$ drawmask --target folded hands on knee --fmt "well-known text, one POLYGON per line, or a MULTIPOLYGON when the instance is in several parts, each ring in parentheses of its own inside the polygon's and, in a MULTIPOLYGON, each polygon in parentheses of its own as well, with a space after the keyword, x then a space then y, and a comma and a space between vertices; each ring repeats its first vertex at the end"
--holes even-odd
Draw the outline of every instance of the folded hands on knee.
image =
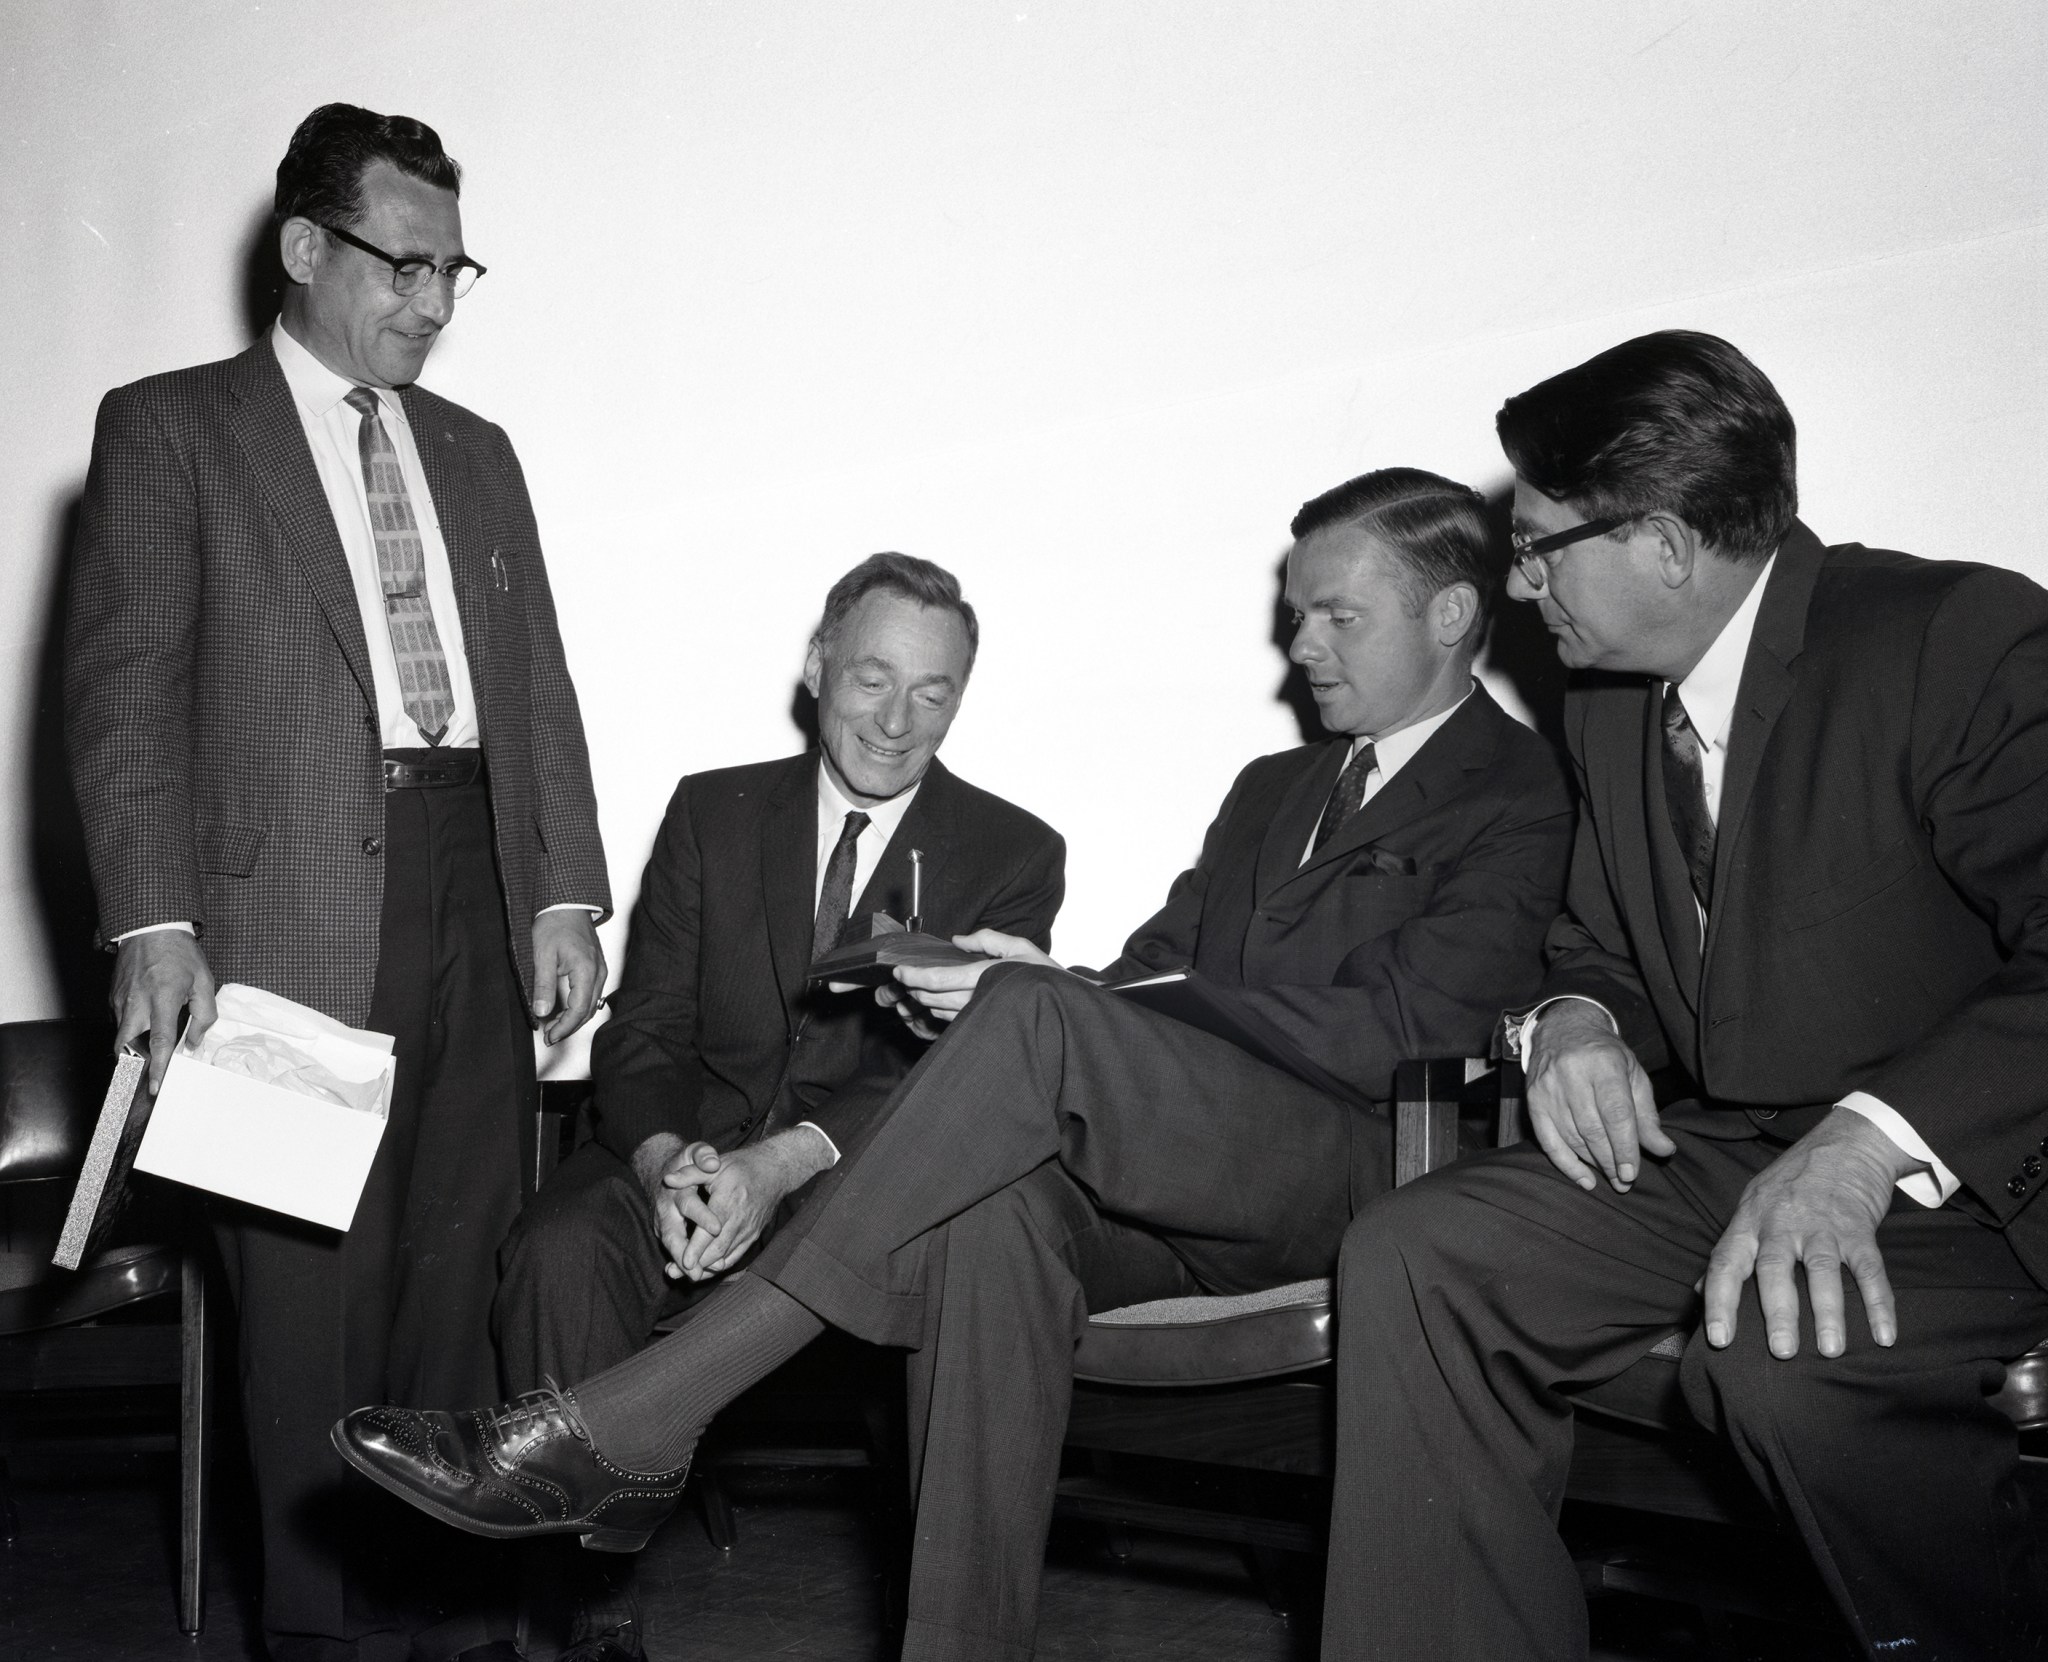
POLYGON ((688 1144, 663 1162, 651 1191, 657 1231, 668 1259, 665 1272, 671 1279, 705 1280, 734 1268, 766 1231, 784 1197, 831 1163, 831 1145, 811 1127, 800 1126, 723 1154, 706 1141, 688 1144))

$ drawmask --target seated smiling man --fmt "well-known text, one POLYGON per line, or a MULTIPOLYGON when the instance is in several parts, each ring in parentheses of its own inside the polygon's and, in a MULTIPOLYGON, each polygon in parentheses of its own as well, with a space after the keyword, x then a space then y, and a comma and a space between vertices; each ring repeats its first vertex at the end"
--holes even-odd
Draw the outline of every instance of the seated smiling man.
POLYGON ((2006 1362, 2048 1335, 2048 1219, 2037 1202, 2048 1130, 2048 594, 2016 573, 1848 545, 1826 548, 1796 517, 1793 420, 1768 379, 1726 341, 1677 331, 1628 341, 1507 401, 1497 425, 1516 474, 1517 597, 1537 604, 1567 665, 1594 671, 1568 698, 1565 729, 1584 793, 1566 912, 1552 933, 1543 1002, 1515 1021, 1537 1142, 1459 1162, 1366 1207, 1344 1245, 1339 1330, 1374 1342, 1339 1345, 1339 1463, 1322 1655, 1325 1659, 1582 1659, 1589 1643, 1581 1584, 1554 1526, 1573 1446, 1571 1391, 1618 1375, 1677 1324, 1698 1324, 1681 1364, 1687 1400, 1796 1524, 1858 1640, 1871 1656, 1973 1662, 2043 1655, 2048 1636, 2043 1537, 2020 1482, 2014 1426, 1984 1398, 2006 1362))
MULTIPOLYGON (((866 559, 833 585, 805 661, 804 682, 817 701, 819 751, 684 777, 675 791, 643 878, 621 979, 592 1049, 594 1139, 573 1153, 525 1211, 506 1243, 494 1316, 507 1382, 516 1393, 602 1371, 643 1347, 661 1319, 746 1255, 790 1198, 850 1140, 921 1054, 925 1044, 868 997, 807 987, 807 964, 875 910, 908 913, 912 847, 926 857, 922 902, 927 925, 949 933, 991 928, 1046 946, 1063 891, 1064 842, 1037 818, 959 779, 936 759, 967 689, 979 624, 952 574, 925 561, 889 552, 866 559)), ((637 1614, 626 1579, 578 1575, 572 1655, 598 1662, 640 1654, 637 1614)))
MULTIPOLYGON (((987 931, 961 938, 990 961, 951 971, 898 972, 930 1016, 960 1018, 894 1093, 805 1209, 698 1311, 692 1329, 564 1392, 463 1414, 361 1409, 336 1428, 337 1446, 371 1477, 433 1514, 485 1535, 578 1531, 592 1547, 634 1548, 672 1507, 698 1434, 722 1405, 830 1325, 910 1350, 918 1515, 906 1659, 1028 1658, 1076 1342, 1089 1310, 1195 1291, 1241 1293, 1329 1273, 1353 1207, 1390 1182, 1389 1124, 1204 1032, 1119 998, 1018 937, 987 931)), ((1561 896, 1573 812, 1559 763, 1545 742, 1504 715, 1470 675, 1501 566, 1478 494, 1434 475, 1401 468, 1364 475, 1307 504, 1294 521, 1286 597, 1299 623, 1289 655, 1305 672, 1331 739, 1251 762, 1226 797, 1198 858, 1104 979, 1186 965, 1235 991, 1358 1096, 1383 1101, 1402 1057, 1483 1045, 1500 1004, 1535 993, 1541 940, 1561 896)))

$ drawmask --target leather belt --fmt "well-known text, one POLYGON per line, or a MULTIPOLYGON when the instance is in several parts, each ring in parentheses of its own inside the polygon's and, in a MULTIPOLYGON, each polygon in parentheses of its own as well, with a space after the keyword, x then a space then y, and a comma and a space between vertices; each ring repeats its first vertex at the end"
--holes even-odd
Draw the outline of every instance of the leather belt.
POLYGON ((383 758, 384 787, 387 792, 404 789, 463 786, 475 783, 482 775, 482 754, 479 748, 385 754, 383 758))

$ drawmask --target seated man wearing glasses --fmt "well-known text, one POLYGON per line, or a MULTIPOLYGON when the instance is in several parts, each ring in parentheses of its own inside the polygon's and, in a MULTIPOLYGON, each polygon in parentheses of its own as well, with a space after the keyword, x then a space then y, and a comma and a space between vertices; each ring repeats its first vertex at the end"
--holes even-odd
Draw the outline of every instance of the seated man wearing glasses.
POLYGON ((461 1579, 437 1547, 426 1575, 391 1525, 403 1519, 349 1476, 325 1437, 341 1406, 364 1399, 438 1402, 498 1378, 488 1327, 499 1243, 518 1211, 536 1104, 532 1024, 559 1041, 591 1014, 604 977, 594 921, 610 904, 585 744, 521 469, 503 430, 415 385, 431 349, 481 268, 465 252, 455 164, 422 122, 331 104, 304 119, 276 171, 274 233, 286 281, 278 324, 240 356, 116 388, 100 409, 70 590, 66 701, 71 752, 123 1041, 148 1031, 152 1082, 160 1078, 186 1008, 196 1028, 213 1021, 215 978, 259 986, 396 1039, 396 1086, 377 1159, 346 1234, 224 1201, 213 1209, 239 1322, 240 1373, 264 1547, 263 1623, 270 1658, 433 1657, 512 1637, 511 1614, 465 1607, 461 1579), (434 1601, 386 1596, 410 1582, 431 1584, 434 1601))
POLYGON ((2020 1658, 2048 1646, 2045 1537, 2021 1487, 2014 1426, 1985 1399, 2006 1362, 2048 1336, 2048 1217, 2040 1206, 2048 1116, 2048 594, 2017 573, 1820 541, 1796 517, 1793 420, 1766 376, 1725 341, 1676 331, 1633 339, 1506 402, 1497 426, 1514 469, 1518 564, 1509 592, 1538 606, 1567 665, 1598 672, 1569 695, 1565 728, 1584 795, 1566 912, 1551 933, 1542 1001, 1510 1018, 1537 1141, 1458 1163, 1365 1208, 1344 1244, 1339 1347, 1339 1460, 1324 1656, 1583 1659, 1589 1641, 1579 1579, 1554 1527, 1573 1442, 1572 1391, 1618 1375, 1676 1326, 1692 1330, 1680 1374, 1693 1414, 1724 1435, 1799 1530, 1857 1639, 1873 1657, 2020 1658))

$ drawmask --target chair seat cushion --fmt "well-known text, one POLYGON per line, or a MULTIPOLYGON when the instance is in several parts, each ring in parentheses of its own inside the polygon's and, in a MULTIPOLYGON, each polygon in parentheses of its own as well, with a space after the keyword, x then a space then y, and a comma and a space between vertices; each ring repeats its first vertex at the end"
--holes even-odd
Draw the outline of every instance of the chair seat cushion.
POLYGON ((1180 1386, 1233 1383, 1300 1371, 1328 1361, 1331 1354, 1331 1283, 1319 1278, 1242 1295, 1181 1297, 1133 1305, 1092 1315, 1076 1352, 1075 1376, 1092 1382, 1140 1386, 1180 1386))
POLYGON ((19 1253, 0 1253, 0 1335, 28 1332, 90 1320, 122 1307, 175 1290, 180 1284, 180 1254, 174 1247, 130 1246, 101 1254, 75 1272, 52 1270, 46 1258, 19 1253))

